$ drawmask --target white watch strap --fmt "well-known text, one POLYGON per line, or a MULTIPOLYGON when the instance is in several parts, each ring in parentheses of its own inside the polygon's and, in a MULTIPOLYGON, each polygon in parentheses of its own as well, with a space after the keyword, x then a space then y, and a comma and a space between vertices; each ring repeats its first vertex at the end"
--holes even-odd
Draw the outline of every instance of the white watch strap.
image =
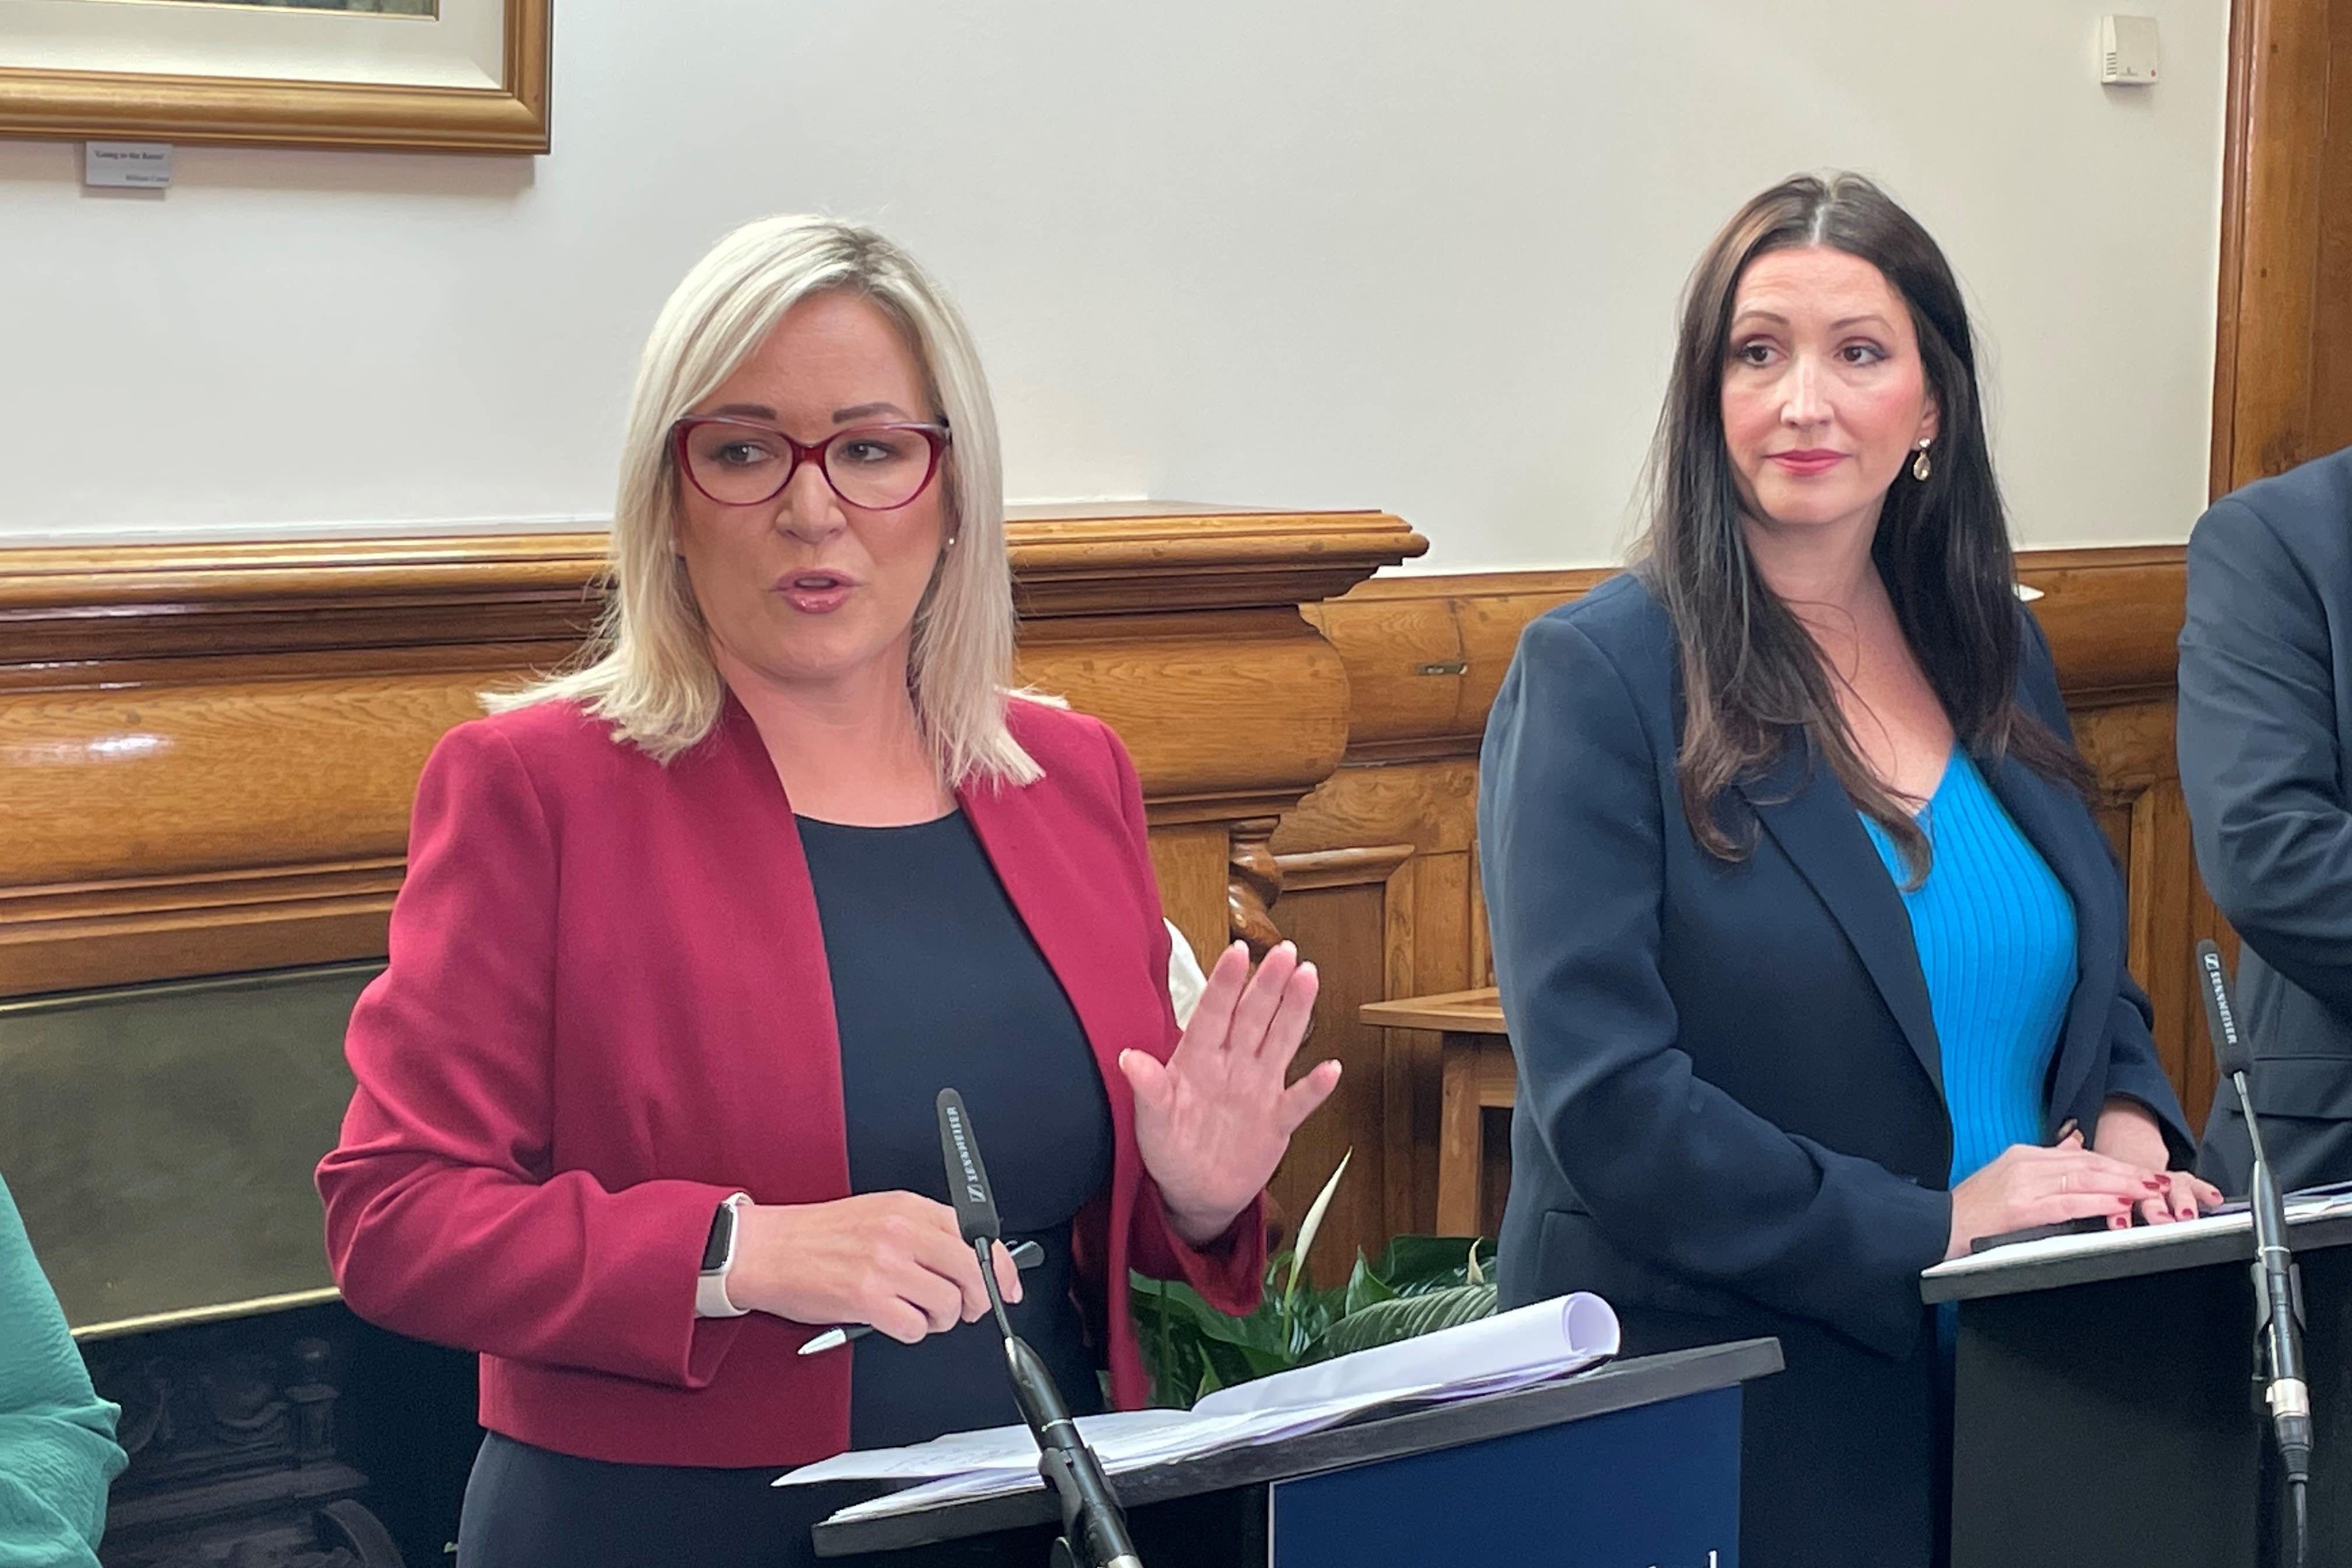
POLYGON ((731 1318, 746 1315, 749 1310, 735 1306, 727 1294, 726 1285, 740 1243, 740 1211, 751 1202, 749 1194, 739 1192, 726 1198, 723 1205, 732 1215, 728 1252, 716 1269, 700 1272, 698 1276, 696 1310, 698 1318, 731 1318))

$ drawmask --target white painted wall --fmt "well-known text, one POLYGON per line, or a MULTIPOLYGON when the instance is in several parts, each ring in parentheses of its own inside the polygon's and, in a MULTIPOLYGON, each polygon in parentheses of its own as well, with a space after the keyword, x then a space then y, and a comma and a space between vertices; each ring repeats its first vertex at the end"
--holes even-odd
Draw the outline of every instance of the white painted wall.
POLYGON ((2218 0, 2134 0, 2164 26, 2164 80, 2150 90, 2101 89, 2091 66, 2098 7, 2077 0, 1194 0, 1180 7, 1070 1, 561 0, 555 62, 555 153, 540 161, 183 148, 169 194, 83 192, 78 145, 0 142, 0 540, 562 527, 606 511, 624 395, 641 337, 667 290, 711 238, 748 216, 821 208, 880 221, 950 282, 978 329, 1001 404, 1013 499, 1153 498, 1396 510, 1433 539, 1425 570, 1590 563, 1615 558, 1661 391, 1677 288, 1701 247, 1739 200, 1791 169, 1853 166, 1884 178, 1948 246, 1990 342, 1998 445, 2021 540, 2035 544, 2181 540, 2202 502, 2209 413, 2226 6, 2218 0))

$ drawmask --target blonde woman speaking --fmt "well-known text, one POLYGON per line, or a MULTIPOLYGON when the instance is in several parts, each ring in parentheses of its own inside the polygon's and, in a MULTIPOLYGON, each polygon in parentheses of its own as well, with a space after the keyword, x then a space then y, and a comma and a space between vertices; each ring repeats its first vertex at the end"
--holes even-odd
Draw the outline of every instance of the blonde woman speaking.
POLYGON ((613 612, 593 661, 448 734, 422 776, 387 968, 355 1008, 347 1045, 359 1089, 320 1178, 336 1278, 357 1312, 398 1331, 480 1352, 483 1447, 467 1492, 458 1552, 466 1566, 805 1563, 814 1500, 769 1489, 778 1469, 840 1451, 1005 1422, 1015 1415, 992 1333, 977 1263, 946 1206, 933 1111, 939 1089, 959 1088, 986 1143, 1010 1242, 1034 1241, 1044 1263, 1024 1274, 996 1259, 1016 1321, 1075 1403, 1140 1404, 1146 1384, 1126 1305, 1129 1269, 1187 1281, 1229 1310, 1253 1306, 1265 1261, 1259 1195, 1294 1130, 1337 1085, 1335 1062, 1285 1083, 1314 1002, 1316 976, 1286 945, 1256 969, 1229 951, 1180 1035, 1136 773, 1100 722, 1009 693, 1014 626, 994 422, 973 345, 941 290, 886 238, 849 223, 782 216, 733 233, 692 270, 658 319, 638 376, 612 539, 613 612), (797 1355, 814 1333, 845 1322, 878 1330, 843 1350, 797 1355))

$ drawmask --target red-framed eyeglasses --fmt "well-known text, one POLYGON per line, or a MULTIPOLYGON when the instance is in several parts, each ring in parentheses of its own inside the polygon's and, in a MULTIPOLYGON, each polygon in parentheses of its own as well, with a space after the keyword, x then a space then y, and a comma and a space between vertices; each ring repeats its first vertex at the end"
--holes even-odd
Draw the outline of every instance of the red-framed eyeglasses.
POLYGON ((847 504, 866 510, 894 510, 913 502, 929 487, 951 440, 946 426, 906 423, 846 427, 806 446, 770 425, 727 416, 688 416, 673 425, 671 437, 677 462, 695 489, 715 503, 730 506, 761 505, 780 496, 805 462, 814 462, 835 494, 847 504))

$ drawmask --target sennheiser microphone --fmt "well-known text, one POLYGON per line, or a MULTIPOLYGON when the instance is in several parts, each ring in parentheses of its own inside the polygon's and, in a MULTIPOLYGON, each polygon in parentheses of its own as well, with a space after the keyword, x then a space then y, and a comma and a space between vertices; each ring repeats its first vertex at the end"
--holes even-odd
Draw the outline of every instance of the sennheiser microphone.
POLYGON ((1023 1415, 1040 1447, 1040 1471, 1057 1494, 1063 1513, 1064 1537, 1055 1543, 1055 1563, 1067 1561, 1081 1568, 1143 1568, 1127 1532, 1123 1511, 1098 1459, 1078 1432, 1042 1359, 1014 1332, 996 1283, 992 1248, 1000 1237, 1001 1221, 965 1106, 958 1091, 950 1087, 939 1092, 937 1109, 943 1159, 951 1199, 962 1237, 974 1247, 985 1288, 1004 1341, 1009 1375, 1023 1415))
POLYGON ((987 1174, 969 1127, 968 1113, 958 1091, 950 1088, 941 1089, 936 1100, 941 1148, 950 1196, 962 1238, 968 1243, 998 1240, 1001 1236, 1001 1223, 987 1174))
POLYGON ((2237 1027, 2228 978, 2218 945, 2206 940, 2196 950, 2197 980, 2219 1068, 2235 1088, 2253 1157, 2249 1202, 2258 1250, 2252 1272, 2259 1318, 2257 1329, 2265 1354, 2269 1377, 2265 1393, 2284 1471, 2291 1487, 2299 1487, 2308 1479, 2313 1443, 2313 1422, 2302 1357, 2303 1312, 2299 1272, 2288 1247, 2283 1201, 2267 1158, 2249 1085, 2251 1053, 2237 1027))

